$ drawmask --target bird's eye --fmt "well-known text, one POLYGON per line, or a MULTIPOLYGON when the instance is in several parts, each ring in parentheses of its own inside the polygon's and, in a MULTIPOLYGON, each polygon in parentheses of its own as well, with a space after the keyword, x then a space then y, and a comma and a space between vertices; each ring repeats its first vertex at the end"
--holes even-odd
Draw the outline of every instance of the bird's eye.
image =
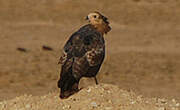
POLYGON ((95 18, 98 16, 94 15, 94 19, 95 18))

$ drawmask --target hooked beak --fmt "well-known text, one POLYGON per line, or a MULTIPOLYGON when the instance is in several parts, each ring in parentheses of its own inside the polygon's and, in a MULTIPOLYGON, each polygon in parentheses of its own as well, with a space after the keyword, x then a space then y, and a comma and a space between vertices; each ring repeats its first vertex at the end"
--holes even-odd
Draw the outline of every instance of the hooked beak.
POLYGON ((89 20, 88 15, 87 17, 86 15, 85 20, 89 20))

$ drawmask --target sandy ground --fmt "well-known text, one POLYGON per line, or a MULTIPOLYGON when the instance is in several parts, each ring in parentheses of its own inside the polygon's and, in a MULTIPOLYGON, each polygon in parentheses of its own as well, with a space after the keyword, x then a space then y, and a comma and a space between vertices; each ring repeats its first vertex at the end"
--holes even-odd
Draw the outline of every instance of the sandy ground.
MULTIPOLYGON (((112 31, 107 35, 105 36, 106 42, 106 56, 105 61, 98 75, 98 79, 100 83, 111 84, 115 85, 122 89, 129 91, 133 91, 138 95, 142 95, 148 98, 156 97, 159 98, 166 98, 169 100, 175 99, 180 101, 180 51, 180 5, 180 1, 174 0, 113 0, 109 1, 101 0, 91 0, 91 2, 84 0, 44 0, 40 1, 30 0, 17 0, 16 2, 12 2, 12 0, 0 0, 0 95, 0 100, 7 100, 25 94, 36 96, 43 95, 53 92, 57 93, 58 90, 56 84, 59 77, 60 65, 57 64, 61 49, 70 35, 86 23, 82 18, 90 12, 96 10, 100 11, 108 17, 112 27, 112 31), (41 49, 43 45, 49 46, 54 50, 50 51, 41 49), (25 48, 27 52, 18 51, 17 48, 25 48)), ((91 85, 94 85, 94 79, 82 79, 79 87, 86 88, 91 85)))
POLYGON ((174 98, 170 101, 166 100, 167 99, 154 98, 150 99, 142 97, 141 95, 137 96, 136 94, 132 92, 128 92, 124 90, 120 90, 117 86, 104 84, 101 84, 97 86, 90 86, 86 88, 85 88, 76 94, 64 100, 60 100, 57 94, 58 93, 53 92, 48 94, 49 95, 41 96, 37 96, 35 97, 27 95, 24 95, 20 97, 17 97, 11 100, 7 101, 0 102, 0 109, 3 110, 179 110, 180 106, 180 105, 174 98))

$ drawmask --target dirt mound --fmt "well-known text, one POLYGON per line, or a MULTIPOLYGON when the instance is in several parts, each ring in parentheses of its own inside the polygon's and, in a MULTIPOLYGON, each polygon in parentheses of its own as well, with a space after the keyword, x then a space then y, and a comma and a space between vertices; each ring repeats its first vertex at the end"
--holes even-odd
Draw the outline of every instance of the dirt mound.
POLYGON ((14 99, 1 102, 0 103, 0 109, 3 110, 62 110, 60 109, 69 110, 86 110, 90 109, 105 110, 116 110, 120 109, 125 110, 173 110, 179 110, 180 106, 180 104, 176 102, 176 100, 172 99, 174 100, 169 101, 165 99, 152 98, 152 99, 143 98, 142 96, 138 96, 132 92, 119 89, 117 86, 106 84, 101 84, 99 85, 92 86, 82 89, 81 91, 74 95, 68 98, 63 100, 59 99, 58 95, 59 94, 54 92, 44 96, 34 96, 36 97, 26 95, 18 97, 14 99))

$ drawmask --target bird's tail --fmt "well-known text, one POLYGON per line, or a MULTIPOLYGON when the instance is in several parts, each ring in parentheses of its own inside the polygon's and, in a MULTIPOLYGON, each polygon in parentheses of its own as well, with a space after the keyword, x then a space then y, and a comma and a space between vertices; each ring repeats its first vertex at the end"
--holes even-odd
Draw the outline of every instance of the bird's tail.
POLYGON ((79 89, 78 88, 79 80, 78 80, 73 76, 71 72, 67 73, 64 74, 63 72, 64 75, 61 76, 59 81, 58 82, 58 86, 61 90, 60 94, 60 98, 63 98, 61 99, 66 98, 67 98, 71 95, 78 91, 79 89))

